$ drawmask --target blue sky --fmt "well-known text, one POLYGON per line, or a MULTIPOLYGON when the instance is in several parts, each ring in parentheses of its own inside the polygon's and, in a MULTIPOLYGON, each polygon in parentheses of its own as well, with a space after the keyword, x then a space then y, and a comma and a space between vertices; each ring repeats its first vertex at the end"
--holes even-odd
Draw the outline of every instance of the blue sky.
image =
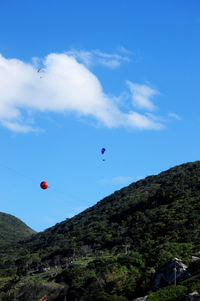
POLYGON ((200 50, 200 4, 198 0, 157 1, 141 0, 120 0, 82 1, 22 0, 18 1, 2 0, 0 6, 0 133, 1 140, 0 157, 0 169, 1 191, 0 195, 1 211, 17 216, 36 231, 41 231, 90 207, 106 196, 123 187, 148 175, 156 174, 173 166, 191 161, 199 160, 199 156, 200 66, 199 54, 200 50), (42 180, 48 181, 50 188, 44 191, 38 186, 42 180), (104 162, 100 152, 102 147, 106 148, 104 162), (41 73, 36 71, 42 67, 41 73))

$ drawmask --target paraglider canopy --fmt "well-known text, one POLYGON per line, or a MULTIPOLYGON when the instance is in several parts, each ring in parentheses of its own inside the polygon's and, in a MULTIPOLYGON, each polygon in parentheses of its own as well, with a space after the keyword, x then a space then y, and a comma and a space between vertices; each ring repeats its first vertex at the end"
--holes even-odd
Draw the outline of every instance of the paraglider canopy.
POLYGON ((40 68, 36 71, 40 74, 40 79, 41 78, 43 78, 43 76, 41 76, 42 75, 44 74, 45 70, 43 67, 40 68))
POLYGON ((43 189, 47 189, 48 187, 48 183, 45 181, 43 181, 40 183, 40 187, 43 189))
MULTIPOLYGON (((101 151, 102 156, 106 150, 107 149, 103 148, 102 147, 101 151)), ((105 161, 104 157, 102 160, 103 161, 105 161)))
POLYGON ((37 71, 38 73, 45 70, 42 66, 41 69, 40 67, 37 71))
POLYGON ((101 154, 105 154, 103 153, 107 150, 104 148, 101 149, 101 154))

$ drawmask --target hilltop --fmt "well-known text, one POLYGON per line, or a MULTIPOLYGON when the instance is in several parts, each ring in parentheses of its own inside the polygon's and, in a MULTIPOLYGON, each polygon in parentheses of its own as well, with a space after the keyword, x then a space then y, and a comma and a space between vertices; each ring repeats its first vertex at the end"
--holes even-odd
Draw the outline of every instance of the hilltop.
POLYGON ((19 219, 12 215, 6 213, 0 212, 0 252, 3 253, 14 245, 17 241, 25 239, 36 233, 36 231, 35 231, 29 227, 23 222, 19 219))

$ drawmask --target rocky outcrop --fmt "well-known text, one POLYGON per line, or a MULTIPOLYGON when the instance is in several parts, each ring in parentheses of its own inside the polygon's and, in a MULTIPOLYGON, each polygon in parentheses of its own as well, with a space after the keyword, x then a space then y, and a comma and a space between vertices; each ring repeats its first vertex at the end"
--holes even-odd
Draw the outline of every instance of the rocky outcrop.
POLYGON ((200 257, 194 256, 192 256, 191 259, 192 262, 200 260, 200 257))
POLYGON ((167 261, 162 265, 159 268, 154 275, 152 285, 152 290, 156 291, 158 289, 165 286, 173 284, 191 277, 191 275, 187 270, 187 265, 183 264, 181 260, 177 258, 174 258, 174 259, 167 261))
POLYGON ((146 300, 148 296, 143 296, 145 297, 140 297, 133 300, 131 301, 145 301, 146 300))
POLYGON ((185 301, 193 301, 197 300, 196 297, 199 297, 199 293, 196 291, 195 291, 191 293, 186 297, 185 301))

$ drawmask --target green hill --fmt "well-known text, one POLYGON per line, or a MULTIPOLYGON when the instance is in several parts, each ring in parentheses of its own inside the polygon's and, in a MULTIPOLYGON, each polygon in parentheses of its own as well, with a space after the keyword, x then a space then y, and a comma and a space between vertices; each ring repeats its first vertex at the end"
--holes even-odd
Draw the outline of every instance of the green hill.
POLYGON ((0 212, 0 252, 3 253, 13 246, 17 241, 30 237, 31 235, 37 233, 29 227, 19 219, 9 214, 4 213, 0 212))
MULTIPOLYGON (((200 161, 185 164, 175 167, 156 176, 151 176, 130 185, 114 193, 71 219, 68 219, 41 233, 39 233, 25 243, 26 248, 36 251, 48 248, 49 252, 52 248, 52 256, 60 254, 66 256, 70 256, 74 255, 79 256, 87 255, 91 253, 100 254, 108 251, 114 254, 125 252, 125 248, 131 251, 140 250, 143 254, 147 249, 151 249, 152 254, 159 252, 163 253, 163 247, 169 254, 171 249, 175 250, 177 244, 188 244, 189 249, 194 248, 199 249, 200 245, 200 234, 198 227, 200 220, 200 161)), ((184 246, 184 252, 186 255, 186 247, 184 246)))
POLYGON ((50 300, 64 300, 64 295, 69 300, 81 300, 85 301, 94 300, 132 300, 136 297, 149 294, 152 300, 185 300, 185 296, 194 289, 200 290, 200 266, 199 261, 194 264, 191 260, 191 256, 200 253, 200 161, 184 164, 170 169, 155 176, 151 176, 130 185, 114 193, 83 212, 27 239, 24 239, 17 244, 15 257, 12 255, 6 269, 1 270, 1 274, 12 278, 8 281, 4 279, 1 290, 6 292, 8 288, 13 288, 20 295, 29 300, 38 300, 42 293, 47 294, 50 300), (178 287, 164 288, 152 294, 151 287, 152 277, 156 269, 164 262, 175 257, 180 258, 185 264, 189 265, 193 277, 184 282, 178 283, 178 287))

